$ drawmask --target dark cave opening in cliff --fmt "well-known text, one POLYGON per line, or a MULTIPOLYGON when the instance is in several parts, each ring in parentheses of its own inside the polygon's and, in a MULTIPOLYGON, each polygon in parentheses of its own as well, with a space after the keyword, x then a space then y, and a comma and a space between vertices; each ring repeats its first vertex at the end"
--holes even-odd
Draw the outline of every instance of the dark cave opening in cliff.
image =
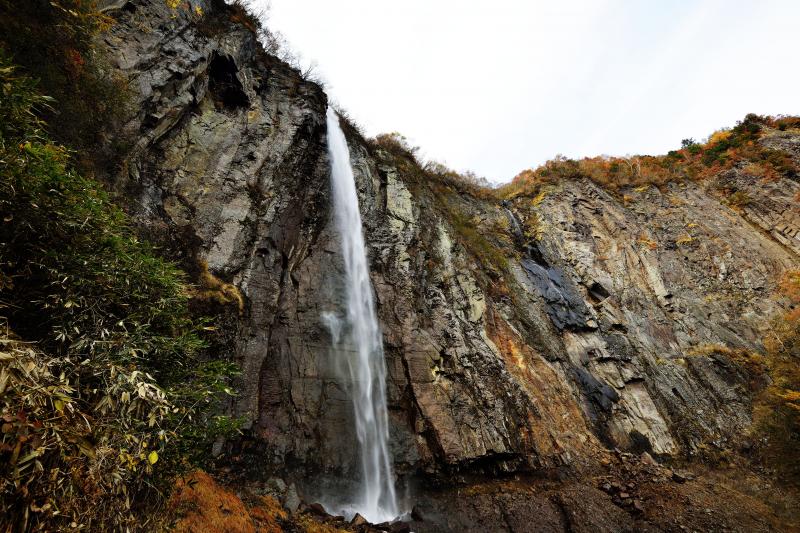
POLYGON ((234 60, 230 56, 217 54, 215 53, 210 63, 208 72, 209 78, 209 92, 213 99, 215 106, 218 110, 234 111, 241 108, 245 108, 249 107, 250 103, 241 83, 237 76, 238 68, 234 60))

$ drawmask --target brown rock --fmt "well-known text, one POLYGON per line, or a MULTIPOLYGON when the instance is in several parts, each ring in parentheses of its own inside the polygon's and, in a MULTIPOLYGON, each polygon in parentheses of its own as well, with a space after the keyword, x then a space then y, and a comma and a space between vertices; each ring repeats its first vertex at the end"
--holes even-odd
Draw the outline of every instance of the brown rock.
POLYGON ((410 525, 404 522, 400 521, 396 521, 394 522, 386 522, 375 525, 378 530, 385 531, 389 533, 410 533, 411 529, 410 525))
POLYGON ((351 525, 355 526, 359 526, 364 525, 369 523, 363 516, 357 513, 356 513, 352 520, 350 522, 351 525))
POLYGON ((320 503, 312 503, 307 506, 307 511, 313 514, 323 518, 328 518, 333 517, 325 509, 320 503))
POLYGON ((391 533, 410 533, 411 529, 410 525, 404 522, 394 522, 391 527, 388 531, 391 533))
POLYGON ((691 472, 685 471, 673 471, 671 478, 674 481, 678 483, 684 483, 687 481, 693 480, 695 477, 691 472))

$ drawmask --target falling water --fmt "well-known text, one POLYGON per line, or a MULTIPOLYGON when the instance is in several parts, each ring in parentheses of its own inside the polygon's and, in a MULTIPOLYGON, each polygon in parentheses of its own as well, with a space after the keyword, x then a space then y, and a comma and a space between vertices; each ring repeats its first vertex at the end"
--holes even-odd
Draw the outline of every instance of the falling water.
POLYGON ((521 226, 514 212, 509 208, 505 206, 505 200, 503 209, 504 208, 513 226, 513 230, 515 237, 521 240, 524 239, 524 234, 521 226))
POLYGON ((328 107, 327 114, 328 151, 331 163, 331 174, 334 210, 337 229, 341 236, 341 245, 344 261, 347 312, 343 320, 335 321, 332 316, 327 317, 338 356, 344 358, 349 380, 349 391, 354 409, 356 433, 359 445, 362 478, 359 500, 354 506, 356 511, 372 522, 382 522, 397 517, 398 511, 388 448, 388 428, 385 381, 386 372, 381 334, 377 320, 368 267, 357 194, 347 143, 334 110, 328 107))

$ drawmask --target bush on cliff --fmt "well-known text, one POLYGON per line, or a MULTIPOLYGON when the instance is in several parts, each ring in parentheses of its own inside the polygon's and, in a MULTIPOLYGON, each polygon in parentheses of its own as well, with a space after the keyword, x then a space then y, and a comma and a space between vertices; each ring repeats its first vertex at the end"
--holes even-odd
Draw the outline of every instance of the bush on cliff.
POLYGON ((497 190, 501 197, 510 198, 521 195, 535 196, 543 185, 565 179, 587 178, 604 187, 614 191, 629 187, 661 186, 670 182, 707 179, 735 167, 740 167, 751 176, 769 180, 795 176, 800 170, 788 154, 764 146, 758 142, 766 129, 784 129, 797 127, 798 117, 763 117, 750 113, 732 129, 719 131, 711 135, 706 143, 700 144, 691 139, 683 139, 681 150, 674 150, 663 156, 595 157, 576 160, 559 157, 535 169, 526 170, 517 175, 511 183, 497 190))
POLYGON ((398 132, 377 135, 370 143, 373 150, 385 152, 411 187, 427 187, 432 193, 439 211, 451 225, 455 235, 468 252, 482 265, 492 278, 500 278, 508 269, 507 255, 499 244, 498 239, 508 236, 508 227, 499 232, 493 227, 482 228, 463 201, 467 197, 486 199, 494 199, 494 189, 490 188, 487 180, 472 173, 460 173, 449 168, 443 164, 434 161, 422 162, 418 154, 418 148, 411 145, 406 137, 398 132))
MULTIPOLYGON (((113 25, 113 19, 96 10, 97 0, 0 0, 0 46, 10 53, 29 76, 38 79, 43 92, 54 97, 57 102, 52 108, 40 109, 51 137, 71 147, 85 149, 94 148, 105 130, 125 113, 127 101, 127 86, 125 80, 110 69, 100 50, 93 45, 95 35, 113 25)), ((90 152, 79 152, 78 157, 88 156, 90 152)))
POLYGON ((32 79, 20 74, 4 53, 0 53, 0 324, 0 531, 61 530, 70 527, 96 531, 152 529, 152 523, 142 519, 140 511, 160 504, 175 475, 215 437, 214 429, 232 429, 225 419, 211 415, 217 401, 228 392, 225 383, 233 368, 224 362, 201 360, 205 322, 191 317, 187 306, 188 292, 183 272, 157 257, 152 248, 137 239, 125 217, 96 182, 77 173, 71 167, 69 151, 50 141, 38 116, 53 101, 38 94, 32 79))
POLYGON ((793 308, 777 321, 765 341, 767 349, 767 361, 772 382, 763 395, 761 404, 756 413, 756 419, 766 438, 764 454, 765 462, 776 469, 779 475, 786 480, 795 484, 800 484, 800 464, 797 451, 800 446, 800 271, 792 271, 785 275, 781 285, 782 295, 790 301, 793 308))

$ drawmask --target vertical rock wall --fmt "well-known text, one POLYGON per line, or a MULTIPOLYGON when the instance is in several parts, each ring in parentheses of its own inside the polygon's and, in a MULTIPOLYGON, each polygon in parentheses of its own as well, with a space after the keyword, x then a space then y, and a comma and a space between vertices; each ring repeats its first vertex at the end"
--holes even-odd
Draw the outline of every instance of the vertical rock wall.
MULTIPOLYGON (((740 214, 722 205, 718 194, 697 184, 648 190, 625 203, 588 182, 559 184, 536 206, 522 199, 505 206, 467 196, 460 200, 475 224, 493 224, 510 216, 517 222, 538 224, 538 240, 508 230, 498 237, 508 257, 508 272, 497 274, 473 256, 429 187, 419 185, 393 157, 368 146, 356 133, 350 139, 388 365, 393 454, 400 470, 515 469, 581 463, 603 444, 675 455, 711 442, 720 445, 750 424, 748 377, 722 353, 696 348, 711 344, 757 350, 770 316, 781 308, 770 297, 779 273, 798 264, 796 182, 759 185, 737 173, 718 177, 747 188, 755 202, 740 214)), ((214 275, 239 287, 246 300, 242 314, 230 322, 228 356, 243 370, 233 411, 248 418, 248 435, 267 464, 295 465, 309 471, 353 471, 350 406, 336 377, 321 314, 341 304, 339 249, 331 220, 324 119, 327 98, 319 87, 261 49, 254 36, 221 1, 196 1, 201 10, 171 9, 159 0, 108 2, 107 10, 118 22, 103 39, 114 66, 130 80, 135 106, 122 133, 132 142, 123 167, 112 180, 145 233, 163 245, 167 254, 189 265, 205 261, 214 275)), ((783 136, 771 142, 797 153, 796 137, 783 136)))

